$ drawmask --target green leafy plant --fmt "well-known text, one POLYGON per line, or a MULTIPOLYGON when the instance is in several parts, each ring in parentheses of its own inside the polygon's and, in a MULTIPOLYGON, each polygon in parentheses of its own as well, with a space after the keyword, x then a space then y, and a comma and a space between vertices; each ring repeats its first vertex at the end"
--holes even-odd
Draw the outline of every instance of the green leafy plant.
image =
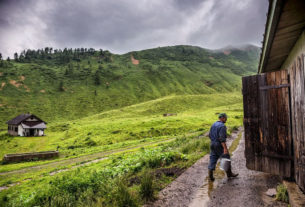
POLYGON ((282 201, 288 203, 289 203, 289 200, 287 188, 282 184, 278 185, 277 187, 276 200, 282 201))

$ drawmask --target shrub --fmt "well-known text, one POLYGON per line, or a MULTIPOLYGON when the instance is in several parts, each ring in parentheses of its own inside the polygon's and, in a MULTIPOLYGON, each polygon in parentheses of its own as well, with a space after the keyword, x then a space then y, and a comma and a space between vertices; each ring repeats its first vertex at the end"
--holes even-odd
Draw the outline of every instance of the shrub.
POLYGON ((286 188, 283 184, 281 184, 277 186, 277 189, 276 200, 281 201, 288 203, 289 201, 288 192, 286 188))
POLYGON ((96 146, 97 144, 95 141, 89 138, 87 138, 87 141, 85 143, 86 146, 96 146))

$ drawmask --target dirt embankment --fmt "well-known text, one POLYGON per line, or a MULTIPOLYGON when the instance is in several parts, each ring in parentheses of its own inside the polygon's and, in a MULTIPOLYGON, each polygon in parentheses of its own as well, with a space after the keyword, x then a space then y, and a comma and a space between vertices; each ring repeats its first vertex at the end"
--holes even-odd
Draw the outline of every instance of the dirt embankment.
POLYGON ((132 54, 131 57, 132 64, 137 65, 138 65, 140 61, 134 58, 132 54))

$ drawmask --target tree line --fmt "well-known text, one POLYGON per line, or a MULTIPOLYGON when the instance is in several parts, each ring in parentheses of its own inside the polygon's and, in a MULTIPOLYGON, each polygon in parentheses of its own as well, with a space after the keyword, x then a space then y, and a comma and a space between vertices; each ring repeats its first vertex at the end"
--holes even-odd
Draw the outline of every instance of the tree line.
MULTIPOLYGON (((72 60, 77 61, 81 61, 82 58, 85 58, 89 56, 97 56, 103 59, 104 61, 109 62, 111 61, 111 56, 112 54, 107 50, 96 50, 93 48, 76 48, 74 49, 70 48, 58 49, 54 49, 51 47, 45 47, 44 49, 32 50, 30 49, 24 50, 20 53, 15 52, 14 55, 14 61, 24 63, 31 62, 37 60, 54 60, 58 63, 68 63, 72 60)), ((2 62, 3 61, 1 52, 0 55, 0 61, 2 62)), ((6 61, 10 61, 10 57, 8 57, 6 61)))

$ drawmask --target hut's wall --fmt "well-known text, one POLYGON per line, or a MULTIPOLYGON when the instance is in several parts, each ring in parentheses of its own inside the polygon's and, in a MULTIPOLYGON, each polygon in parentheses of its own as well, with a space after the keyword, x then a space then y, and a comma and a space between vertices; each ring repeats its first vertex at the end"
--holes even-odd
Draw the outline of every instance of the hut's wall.
POLYGON ((9 125, 8 128, 9 126, 8 130, 8 134, 12 135, 13 136, 18 136, 18 126, 14 125, 9 125), (17 127, 17 132, 16 130, 17 127))
POLYGON ((39 128, 38 135, 39 136, 43 136, 44 135, 44 131, 40 129, 39 128))
POLYGON ((18 127, 18 136, 24 136, 24 130, 22 126, 20 124, 18 127))
POLYGON ((290 99, 291 105, 292 134, 294 145, 294 170, 296 182, 303 191, 305 191, 305 115, 305 76, 305 31, 303 31, 287 58, 282 66, 282 69, 288 69, 290 78, 290 89, 291 97, 290 99))
POLYGON ((26 119, 26 121, 39 121, 39 120, 33 117, 26 119))

